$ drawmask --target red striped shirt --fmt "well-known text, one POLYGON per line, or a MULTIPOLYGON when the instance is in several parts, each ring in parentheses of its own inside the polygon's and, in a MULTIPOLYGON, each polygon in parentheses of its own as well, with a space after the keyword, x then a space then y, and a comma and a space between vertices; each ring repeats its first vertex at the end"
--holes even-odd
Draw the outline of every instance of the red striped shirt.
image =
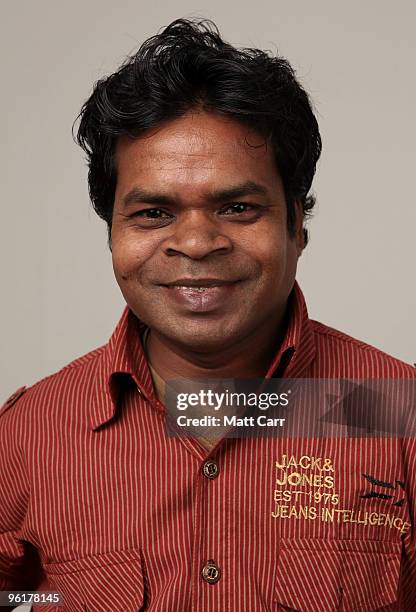
MULTIPOLYGON (((140 339, 144 326, 127 307, 108 343, 67 365, 62 370, 13 395, 0 410, 0 590, 48 588, 63 592, 65 607, 39 606, 34 610, 156 611, 246 611, 269 610, 346 611, 382 609, 400 611, 416 611, 415 511, 416 497, 416 446, 414 438, 230 438, 221 440, 210 452, 193 439, 166 437, 163 405, 157 398, 140 339), (370 486, 363 473, 384 482, 396 483, 392 500, 361 497, 370 486), (305 486, 304 495, 293 496, 293 485, 305 474, 327 479, 327 487, 305 486), (211 461, 211 472, 203 471, 207 461, 211 461)), ((309 319, 301 290, 296 283, 290 298, 290 315, 286 335, 270 366, 267 377, 416 379, 414 368, 340 332, 309 319)))

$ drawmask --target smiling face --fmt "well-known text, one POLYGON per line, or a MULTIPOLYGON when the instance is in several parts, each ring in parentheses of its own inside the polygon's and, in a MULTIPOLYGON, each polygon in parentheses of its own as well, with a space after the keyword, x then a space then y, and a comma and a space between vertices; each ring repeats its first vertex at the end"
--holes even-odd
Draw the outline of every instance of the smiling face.
POLYGON ((253 342, 278 330, 295 277, 297 260, 303 248, 302 216, 299 211, 294 239, 290 237, 287 228, 286 204, 282 182, 274 162, 272 152, 260 134, 235 120, 211 113, 193 112, 155 128, 134 139, 123 137, 119 139, 116 154, 117 180, 112 223, 112 253, 115 276, 125 299, 131 310, 165 342, 191 351, 210 352, 220 351, 252 337, 253 342))

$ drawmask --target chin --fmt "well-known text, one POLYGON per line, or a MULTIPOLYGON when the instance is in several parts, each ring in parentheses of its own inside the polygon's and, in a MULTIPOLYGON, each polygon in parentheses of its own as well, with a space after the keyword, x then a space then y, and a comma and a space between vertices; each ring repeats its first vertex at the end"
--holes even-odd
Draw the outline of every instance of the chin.
POLYGON ((158 331, 175 344, 181 345, 186 348, 197 352, 206 353, 211 353, 223 350, 238 340, 241 334, 229 329, 224 329, 225 325, 210 325, 202 322, 198 323, 193 322, 188 324, 184 323, 183 325, 171 327, 165 331, 161 329, 158 331))

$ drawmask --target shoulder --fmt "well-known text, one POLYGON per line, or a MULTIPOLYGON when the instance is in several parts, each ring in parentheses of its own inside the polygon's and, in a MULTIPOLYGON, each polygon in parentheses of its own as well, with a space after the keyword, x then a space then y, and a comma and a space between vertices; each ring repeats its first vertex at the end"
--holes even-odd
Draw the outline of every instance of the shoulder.
POLYGON ((327 363, 329 367, 340 371, 334 375, 343 376, 377 378, 395 378, 416 379, 416 367, 390 355, 379 349, 365 342, 336 329, 317 321, 311 320, 317 351, 316 358, 320 364, 327 363))
POLYGON ((68 397, 68 393, 75 391, 78 385, 83 385, 84 389, 93 383, 95 372, 101 357, 106 349, 106 345, 103 345, 77 358, 64 366, 59 370, 41 379, 30 386, 21 386, 8 397, 0 408, 0 424, 7 420, 6 414, 13 413, 13 419, 21 412, 34 411, 40 406, 44 407, 54 401, 62 397, 68 397))

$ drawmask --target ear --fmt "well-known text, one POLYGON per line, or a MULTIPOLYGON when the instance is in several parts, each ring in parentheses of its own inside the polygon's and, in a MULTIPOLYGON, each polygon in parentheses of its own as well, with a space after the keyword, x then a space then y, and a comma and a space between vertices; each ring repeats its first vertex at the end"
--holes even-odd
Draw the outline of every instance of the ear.
POLYGON ((298 258, 302 253, 305 246, 304 215, 302 204, 297 199, 294 203, 295 207, 295 233, 294 237, 296 243, 298 258))

